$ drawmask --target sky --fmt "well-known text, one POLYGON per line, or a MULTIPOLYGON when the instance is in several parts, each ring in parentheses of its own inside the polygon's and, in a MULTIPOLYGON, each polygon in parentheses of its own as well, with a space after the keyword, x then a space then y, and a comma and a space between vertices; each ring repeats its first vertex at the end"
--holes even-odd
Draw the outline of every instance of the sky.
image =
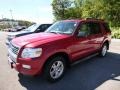
POLYGON ((38 23, 52 23, 53 21, 52 6, 51 7, 52 0, 0 0, 0 18, 9 18, 11 19, 12 17, 10 11, 10 10, 12 11, 13 19, 20 20, 26 20, 38 23))

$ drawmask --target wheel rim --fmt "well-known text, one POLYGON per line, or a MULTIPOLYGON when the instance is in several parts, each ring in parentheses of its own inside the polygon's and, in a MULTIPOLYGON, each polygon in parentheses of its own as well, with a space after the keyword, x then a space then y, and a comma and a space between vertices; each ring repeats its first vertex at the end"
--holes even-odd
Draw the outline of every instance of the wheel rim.
POLYGON ((62 61, 55 61, 52 66, 50 70, 50 76, 54 79, 55 79, 59 78, 62 74, 64 70, 64 66, 62 61))
POLYGON ((105 44, 102 49, 102 55, 105 56, 107 51, 107 46, 105 44))

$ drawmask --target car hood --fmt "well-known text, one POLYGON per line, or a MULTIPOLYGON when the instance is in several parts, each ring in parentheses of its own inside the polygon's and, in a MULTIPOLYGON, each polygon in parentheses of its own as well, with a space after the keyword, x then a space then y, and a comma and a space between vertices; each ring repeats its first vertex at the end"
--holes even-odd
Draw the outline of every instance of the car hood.
POLYGON ((10 32, 9 31, 8 36, 10 35, 11 36, 16 36, 20 34, 31 33, 28 31, 21 31, 17 32, 10 32))
POLYGON ((33 43, 38 41, 40 42, 38 42, 39 44, 39 45, 49 42, 58 40, 66 38, 70 36, 70 35, 61 34, 47 33, 43 32, 45 33, 40 33, 32 34, 24 36, 18 37, 12 40, 12 43, 21 47, 27 44, 33 43))

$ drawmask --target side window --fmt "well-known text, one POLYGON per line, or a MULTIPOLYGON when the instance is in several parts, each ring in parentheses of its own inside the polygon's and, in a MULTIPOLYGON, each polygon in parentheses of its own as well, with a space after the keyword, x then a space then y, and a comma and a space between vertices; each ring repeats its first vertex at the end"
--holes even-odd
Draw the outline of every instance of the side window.
POLYGON ((83 23, 83 25, 82 23, 78 32, 78 36, 86 36, 90 34, 90 27, 88 23, 83 23))
POLYGON ((44 32, 49 26, 50 25, 45 24, 43 24, 45 25, 41 25, 43 26, 41 27, 44 32))
POLYGON ((40 29, 39 30, 41 29, 41 25, 36 29, 40 29))
POLYGON ((93 22, 89 24, 90 26, 90 34, 97 34, 101 33, 100 24, 99 23, 95 23, 93 22))
POLYGON ((108 23, 103 23, 103 26, 106 31, 110 31, 110 29, 108 23))
POLYGON ((45 25, 42 25, 38 27, 38 32, 44 32, 47 28, 49 26, 45 25))

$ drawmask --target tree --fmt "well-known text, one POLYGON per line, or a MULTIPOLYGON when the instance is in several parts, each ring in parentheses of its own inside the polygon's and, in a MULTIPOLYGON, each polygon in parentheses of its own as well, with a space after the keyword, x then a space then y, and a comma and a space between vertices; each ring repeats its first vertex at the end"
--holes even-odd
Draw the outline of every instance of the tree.
POLYGON ((94 18, 103 19, 109 22, 110 24, 110 26, 115 27, 120 27, 120 1, 118 0, 73 0, 73 2, 69 0, 53 0, 52 7, 53 5, 53 13, 55 17, 56 20, 68 19, 79 18, 87 18, 89 17, 94 18))
POLYGON ((113 27, 114 26, 120 27, 120 12, 119 14, 120 10, 120 1, 116 0, 85 0, 85 2, 83 6, 82 18, 83 17, 90 17, 102 19, 103 19, 107 21, 111 23, 109 24, 113 27))
POLYGON ((120 1, 118 0, 105 0, 104 3, 105 6, 106 4, 106 9, 107 17, 105 18, 109 19, 107 20, 111 22, 111 26, 113 26, 120 27, 120 1))
POLYGON ((55 17, 56 20, 66 19, 66 13, 67 9, 71 7, 72 2, 69 0, 53 0, 52 5, 53 9, 53 13, 55 17))
POLYGON ((104 13, 103 8, 103 2, 100 2, 103 0, 96 1, 98 0, 86 0, 82 7, 83 8, 82 15, 83 19, 84 18, 88 17, 95 18, 103 19, 104 18, 104 14, 102 13, 104 13))

